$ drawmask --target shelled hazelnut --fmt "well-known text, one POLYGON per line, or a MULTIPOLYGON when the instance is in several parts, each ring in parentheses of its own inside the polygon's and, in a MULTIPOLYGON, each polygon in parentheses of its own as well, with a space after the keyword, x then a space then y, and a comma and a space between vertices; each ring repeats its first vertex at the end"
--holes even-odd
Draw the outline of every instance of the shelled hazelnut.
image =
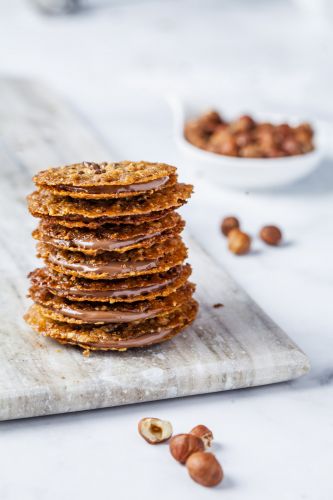
POLYGON ((228 236, 229 232, 233 229, 238 229, 240 226, 239 220, 236 217, 232 216, 227 216, 222 220, 221 229, 222 233, 226 236, 228 236))
POLYGON ((202 439, 194 435, 190 434, 178 434, 171 439, 169 445, 172 456, 178 461, 184 465, 186 461, 190 455, 198 451, 204 451, 204 443, 202 439))
POLYGON ((212 110, 210 110, 202 115, 199 119, 199 123, 205 132, 214 132, 218 126, 222 124, 223 122, 220 116, 216 111, 212 110))
POLYGON ((247 158, 257 158, 263 156, 263 155, 261 147, 257 144, 249 144, 239 149, 239 156, 247 158))
POLYGON ((261 230, 259 234, 260 238, 266 243, 270 245, 275 246, 279 244, 281 242, 282 238, 282 233, 280 229, 276 226, 272 225, 267 225, 269 226, 264 226, 261 230))
POLYGON ((204 130, 200 124, 197 120, 194 120, 187 122, 184 132, 186 139, 192 144, 201 149, 207 149, 207 145, 209 136, 204 130))
POLYGON ((208 150, 216 153, 231 156, 237 156, 237 143, 235 138, 229 130, 225 128, 218 128, 211 136, 207 145, 208 150))
POLYGON ((228 247, 231 252, 237 255, 243 255, 249 252, 251 245, 251 239, 249 235, 243 232, 238 229, 232 229, 228 234, 228 247))
MULTIPOLYGON (((169 445, 172 456, 181 464, 185 464, 191 478, 199 484, 208 487, 212 487, 217 485, 223 480, 224 474, 222 467, 216 458, 212 453, 205 452, 205 448, 210 447, 213 439, 213 434, 211 430, 203 424, 199 424, 192 429, 189 434, 178 434, 171 438, 169 445)), ((169 438, 172 434, 172 427, 170 422, 156 418, 148 417, 141 419, 138 425, 139 434, 149 443, 154 444, 162 442, 169 438)))
POLYGON ((195 119, 189 120, 184 126, 184 136, 189 142, 198 147, 221 155, 234 156, 246 158, 273 158, 298 155, 308 153, 314 149, 313 139, 314 133, 312 127, 307 123, 303 123, 297 126, 292 126, 287 123, 275 125, 271 123, 258 123, 250 115, 244 115, 230 122, 225 121, 217 111, 211 110, 195 119))
POLYGON ((230 128, 233 133, 244 132, 248 131, 254 128, 256 124, 252 117, 248 115, 243 115, 238 118, 230 123, 230 128))
POLYGON ((190 455, 186 462, 186 466, 190 476, 193 480, 202 485, 208 487, 212 487, 218 485, 223 479, 224 475, 223 470, 220 464, 214 455, 209 452, 205 452, 199 451, 190 455))

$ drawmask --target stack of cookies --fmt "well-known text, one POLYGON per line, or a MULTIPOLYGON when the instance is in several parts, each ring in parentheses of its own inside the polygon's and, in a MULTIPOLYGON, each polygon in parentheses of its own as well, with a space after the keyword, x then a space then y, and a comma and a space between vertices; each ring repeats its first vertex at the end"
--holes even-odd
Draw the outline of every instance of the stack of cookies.
POLYGON ((30 296, 35 302, 24 317, 33 329, 64 344, 79 345, 87 354, 91 350, 123 350, 155 344, 172 338, 194 320, 197 312, 197 303, 192 297, 194 285, 188 281, 191 271, 190 265, 184 263, 188 253, 180 235, 185 223, 175 210, 186 202, 192 192, 192 186, 178 183, 175 167, 159 163, 135 162, 124 161, 117 163, 84 163, 49 169, 41 172, 33 178, 38 189, 28 197, 29 210, 33 216, 40 218, 39 226, 32 234, 37 241, 38 256, 44 260, 45 267, 37 269, 30 274, 31 281, 30 296))

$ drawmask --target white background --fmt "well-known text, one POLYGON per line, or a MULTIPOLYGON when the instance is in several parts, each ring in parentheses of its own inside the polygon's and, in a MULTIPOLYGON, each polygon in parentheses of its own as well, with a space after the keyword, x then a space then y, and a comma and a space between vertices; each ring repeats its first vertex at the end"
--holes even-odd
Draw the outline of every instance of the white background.
MULTIPOLYGON (((275 386, 81 413, 0 423, 0 500, 109 499, 157 499, 210 498, 268 500, 331 500, 333 496, 332 475, 333 450, 333 348, 332 316, 333 248, 333 161, 326 160, 314 174, 291 187, 262 193, 234 193, 220 190, 202 179, 196 185, 196 194, 184 211, 190 228, 215 257, 311 358, 312 372, 301 380, 275 386), (177 432, 183 432, 200 422, 213 428, 216 439, 215 451, 225 470, 225 482, 215 490, 204 489, 188 479, 186 470, 173 461, 166 446, 151 447, 138 437, 135 425, 142 416, 168 417, 177 432), (239 215, 245 229, 255 236, 262 223, 277 223, 284 231, 286 245, 279 249, 266 247, 255 238, 254 252, 240 259, 227 252, 219 228, 220 218, 229 213, 239 215)), ((109 145, 113 159, 142 159, 180 163, 173 141, 171 115, 163 97, 167 92, 219 93, 221 106, 225 102, 247 112, 260 110, 297 113, 333 121, 333 21, 326 2, 250 1, 138 1, 99 2, 75 16, 50 18, 40 15, 25 2, 0 0, 0 73, 40 79, 56 88, 92 125, 109 145)))

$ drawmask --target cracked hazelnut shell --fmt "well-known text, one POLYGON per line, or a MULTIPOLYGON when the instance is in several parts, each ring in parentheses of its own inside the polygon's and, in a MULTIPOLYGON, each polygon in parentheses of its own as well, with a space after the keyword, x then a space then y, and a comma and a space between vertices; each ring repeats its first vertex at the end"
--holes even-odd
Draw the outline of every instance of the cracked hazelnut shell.
POLYGON ((168 440, 172 435, 173 430, 170 422, 156 418, 147 417, 140 420, 138 427, 139 434, 150 444, 156 444, 164 442, 168 440))
POLYGON ((204 425, 200 424, 196 426, 189 433, 198 437, 203 441, 205 448, 207 448, 211 447, 213 438, 213 434, 211 430, 204 425))

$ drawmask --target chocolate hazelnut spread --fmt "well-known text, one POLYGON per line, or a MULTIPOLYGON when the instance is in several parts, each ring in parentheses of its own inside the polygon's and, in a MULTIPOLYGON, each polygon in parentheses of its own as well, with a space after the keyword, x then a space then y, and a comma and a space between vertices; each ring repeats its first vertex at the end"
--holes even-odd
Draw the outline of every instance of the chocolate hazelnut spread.
POLYGON ((169 176, 166 176, 159 179, 156 179, 149 182, 132 184, 124 185, 114 185, 92 186, 83 187, 75 186, 63 185, 59 185, 59 188, 66 191, 91 194, 114 194, 138 192, 142 191, 146 191, 150 190, 157 189, 165 185, 169 180, 169 176))
POLYGON ((119 298, 123 298, 139 296, 143 294, 160 290, 164 288, 175 281, 176 278, 172 279, 166 280, 162 283, 154 284, 140 287, 124 289, 114 290, 85 290, 81 289, 69 288, 63 291, 56 289, 49 288, 51 292, 57 295, 66 295, 82 297, 102 297, 119 298))
POLYGON ((48 259, 51 262, 69 269, 78 271, 79 272, 92 272, 98 274, 106 274, 110 277, 114 277, 122 273, 139 272, 149 270, 157 267, 157 260, 151 260, 131 262, 112 261, 107 264, 101 265, 82 264, 73 262, 71 263, 65 260, 60 258, 55 255, 49 254, 48 259))
POLYGON ((164 308, 157 308, 145 311, 119 311, 105 310, 82 310, 74 309, 69 306, 65 306, 59 309, 53 309, 54 311, 59 312, 65 316, 66 316, 78 319, 88 323, 96 323, 100 322, 107 323, 126 323, 134 321, 152 318, 162 311, 164 308))
POLYGON ((156 343, 166 338, 172 334, 173 328, 164 328, 156 332, 140 336, 136 338, 120 339, 116 340, 104 341, 96 343, 91 343, 85 342, 86 346, 105 349, 118 349, 144 346, 156 343))
POLYGON ((44 241, 47 243, 53 244, 56 246, 60 246, 69 248, 72 247, 80 247, 86 249, 94 249, 99 250, 110 251, 137 244, 138 243, 162 234, 162 232, 160 231, 151 234, 138 236, 134 238, 126 240, 106 239, 96 239, 90 241, 76 238, 71 240, 66 240, 54 238, 50 238, 44 241))

